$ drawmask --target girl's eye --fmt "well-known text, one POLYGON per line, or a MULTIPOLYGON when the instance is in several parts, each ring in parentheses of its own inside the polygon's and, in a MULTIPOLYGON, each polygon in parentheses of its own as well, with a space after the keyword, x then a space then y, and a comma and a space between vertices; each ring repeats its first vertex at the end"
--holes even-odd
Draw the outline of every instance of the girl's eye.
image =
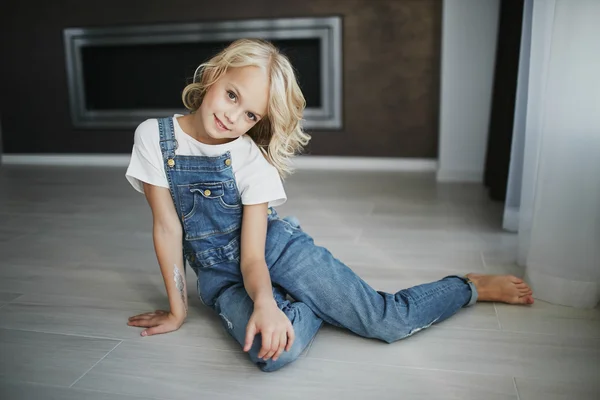
POLYGON ((237 96, 231 91, 227 91, 228 95, 228 97, 232 100, 236 100, 237 98, 237 96))
POLYGON ((253 121, 256 121, 257 119, 256 115, 250 112, 247 113, 247 114, 249 118, 253 121))

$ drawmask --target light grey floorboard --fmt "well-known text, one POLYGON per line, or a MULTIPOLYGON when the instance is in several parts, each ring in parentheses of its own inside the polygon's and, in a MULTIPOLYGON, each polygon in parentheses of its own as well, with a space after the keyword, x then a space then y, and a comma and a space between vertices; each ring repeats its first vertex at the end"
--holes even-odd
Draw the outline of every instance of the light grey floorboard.
MULTIPOLYGON (((598 398, 597 373, 600 369, 599 310, 575 310, 538 301, 533 306, 519 307, 488 303, 462 310, 452 318, 391 346, 325 326, 299 361, 271 375, 259 371, 222 327, 220 318, 198 301, 194 272, 187 270, 190 309, 187 321, 178 332, 144 338, 139 336, 140 329, 126 326, 127 316, 168 307, 164 286, 153 249, 151 213, 144 197, 132 189, 124 177, 125 168, 22 167, 0 166, 0 372, 0 398, 173 399, 268 399, 272 398, 349 399, 517 399, 517 388, 520 399, 598 398)), ((300 171, 285 182, 289 201, 277 209, 280 215, 295 215, 305 230, 376 289, 391 292, 451 275, 472 272, 512 273, 521 276, 524 271, 515 264, 517 236, 501 230, 503 204, 490 201, 485 189, 479 184, 437 184, 433 173, 409 173, 300 171)))
POLYGON ((566 382, 558 380, 548 380, 532 379, 516 378, 516 385, 520 400, 596 400, 600 399, 600 384, 597 379, 589 382, 579 383, 566 382))
POLYGON ((164 345, 156 346, 140 342, 124 342, 73 387, 104 391, 116 386, 130 394, 141 396, 153 395, 173 399, 189 399, 212 390, 217 391, 223 398, 274 399, 320 399, 339 398, 362 399, 376 398, 387 399, 407 398, 436 399, 516 399, 512 378, 504 377, 376 366, 316 360, 303 359, 276 373, 266 374, 261 372, 247 360, 244 354, 203 349, 164 345), (135 380, 139 385, 126 385, 135 380))
POLYGON ((575 309, 571 307, 564 307, 550 304, 539 300, 534 307, 526 308, 513 307, 503 304, 496 305, 500 322, 504 330, 518 332, 556 335, 575 338, 580 337, 600 338, 600 309, 575 309))
POLYGON ((10 382, 0 379, 0 398, 7 400, 143 400, 167 400, 154 397, 141 397, 110 393, 71 388, 59 387, 38 384, 26 383, 16 383, 10 382))
POLYGON ((168 309, 168 301, 160 304, 80 297, 33 294, 27 294, 0 309, 0 327, 32 331, 124 340, 139 340, 154 343, 166 343, 235 351, 239 350, 239 346, 222 328, 220 318, 212 312, 199 304, 197 300, 191 298, 188 319, 179 330, 168 335, 159 335, 151 337, 140 337, 141 328, 127 326, 128 317, 157 309, 168 309))
POLYGON ((23 295, 20 293, 0 292, 0 306, 1 306, 14 300, 23 295))
POLYGON ((77 380, 83 372, 90 368, 116 346, 121 341, 23 331, 10 329, 0 329, 0 378, 7 380, 49 384, 53 385, 68 386, 77 380))
POLYGON ((313 358, 352 362, 479 373, 530 378, 561 379, 565 381, 589 383, 597 379, 600 362, 600 339, 590 338, 578 338, 563 336, 517 333, 494 330, 474 330, 438 329, 434 328, 419 332, 411 337, 389 345, 375 341, 361 338, 342 330, 326 327, 321 330, 311 347, 307 357, 313 358))

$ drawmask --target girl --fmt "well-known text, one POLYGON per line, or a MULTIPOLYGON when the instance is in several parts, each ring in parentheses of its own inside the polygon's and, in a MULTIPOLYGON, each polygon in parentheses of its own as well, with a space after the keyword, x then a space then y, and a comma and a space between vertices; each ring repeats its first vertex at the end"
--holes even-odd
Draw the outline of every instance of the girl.
POLYGON ((140 335, 147 336, 176 330, 183 324, 187 311, 184 262, 188 263, 197 275, 199 296, 203 303, 219 314, 225 327, 263 371, 274 371, 297 359, 324 322, 348 329, 361 336, 394 342, 451 316, 462 307, 474 304, 477 300, 529 304, 533 302, 531 289, 522 281, 512 276, 492 276, 469 274, 465 277, 453 276, 391 294, 375 291, 326 249, 315 245, 294 218, 280 218, 273 207, 287 201, 281 178, 290 173, 289 160, 310 141, 300 125, 305 102, 289 61, 269 42, 258 40, 238 40, 197 69, 193 83, 185 87, 182 96, 184 105, 192 112, 188 115, 146 120, 136 129, 132 156, 126 177, 137 190, 144 193, 152 210, 154 246, 169 299, 170 311, 157 311, 130 317, 128 325, 147 328, 140 335), (287 294, 296 301, 288 302, 287 294))

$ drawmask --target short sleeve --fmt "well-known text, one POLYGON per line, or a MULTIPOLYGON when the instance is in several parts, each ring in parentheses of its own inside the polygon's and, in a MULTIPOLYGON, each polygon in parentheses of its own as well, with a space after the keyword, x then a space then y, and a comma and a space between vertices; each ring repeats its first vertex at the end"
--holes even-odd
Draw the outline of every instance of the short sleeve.
POLYGON ((153 119, 149 119, 141 123, 136 129, 134 136, 134 142, 131 159, 126 174, 126 178, 137 191, 144 193, 143 186, 143 182, 161 187, 169 188, 169 184, 164 170, 159 141, 159 132, 157 120, 153 119))
POLYGON ((269 206, 273 207, 281 205, 286 202, 287 198, 283 184, 276 168, 269 163, 262 154, 258 147, 254 145, 247 163, 243 169, 244 173, 242 178, 240 187, 242 204, 247 205, 265 203, 269 203, 269 206))

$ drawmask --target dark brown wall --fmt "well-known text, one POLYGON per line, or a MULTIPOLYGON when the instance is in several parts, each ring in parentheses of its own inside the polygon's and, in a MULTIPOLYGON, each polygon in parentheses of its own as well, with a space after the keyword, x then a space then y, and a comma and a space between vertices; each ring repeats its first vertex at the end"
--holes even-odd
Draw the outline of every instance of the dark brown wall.
POLYGON ((127 153, 131 150, 133 130, 90 130, 74 129, 70 121, 62 34, 63 28, 137 24, 211 21, 235 19, 342 15, 343 19, 343 129, 338 131, 311 131, 313 138, 307 152, 317 155, 377 156, 394 157, 437 157, 437 135, 441 26, 441 0, 229 0, 225 1, 187 0, 156 1, 120 0, 81 1, 75 0, 39 1, 3 0, 0 12, 1 44, 0 105, 5 153, 127 153))

